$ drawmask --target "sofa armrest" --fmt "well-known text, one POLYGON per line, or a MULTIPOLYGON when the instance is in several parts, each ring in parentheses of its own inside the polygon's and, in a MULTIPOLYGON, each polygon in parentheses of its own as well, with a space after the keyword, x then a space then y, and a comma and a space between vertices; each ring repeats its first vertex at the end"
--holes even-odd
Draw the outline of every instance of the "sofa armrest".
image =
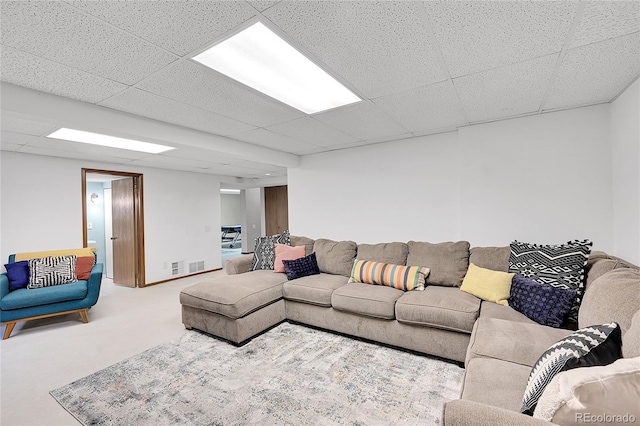
POLYGON ((226 261, 225 268, 227 275, 234 275, 243 273, 250 272, 253 260, 253 254, 246 254, 226 261))
POLYGON ((532 425, 530 426, 555 425, 552 423, 538 419, 513 411, 476 402, 465 400, 454 400, 444 404, 442 420, 442 426, 472 426, 495 425, 532 425))
POLYGON ((2 273, 1 275, 0 273, 0 299, 1 299, 6 296, 9 292, 9 282, 8 277, 6 273, 2 273))
POLYGON ((97 262, 93 267, 91 271, 90 277, 87 284, 88 288, 87 300, 92 306, 97 302, 99 295, 101 286, 101 282, 103 273, 103 264, 97 262))

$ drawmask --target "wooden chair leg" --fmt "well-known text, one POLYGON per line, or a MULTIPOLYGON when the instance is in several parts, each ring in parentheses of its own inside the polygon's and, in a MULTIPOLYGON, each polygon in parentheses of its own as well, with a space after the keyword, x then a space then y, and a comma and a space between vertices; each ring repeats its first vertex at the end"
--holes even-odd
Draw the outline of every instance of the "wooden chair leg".
POLYGON ((78 311, 80 315, 82 320, 84 323, 88 323, 89 322, 87 313, 87 309, 82 309, 78 311))
POLYGON ((15 320, 14 322, 10 322, 6 323, 6 328, 2 339, 4 340, 9 338, 13 330, 16 323, 15 320))

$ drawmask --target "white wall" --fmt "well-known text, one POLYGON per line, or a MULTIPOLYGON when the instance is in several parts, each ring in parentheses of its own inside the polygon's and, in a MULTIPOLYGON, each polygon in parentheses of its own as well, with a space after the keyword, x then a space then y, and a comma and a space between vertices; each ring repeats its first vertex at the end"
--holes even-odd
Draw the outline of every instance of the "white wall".
POLYGON ((596 249, 612 252, 613 238, 611 164, 608 105, 603 105, 467 127, 455 132, 333 152, 304 156, 300 167, 289 169, 289 209, 291 233, 315 238, 350 239, 361 242, 407 241, 411 239, 435 242, 464 239, 475 245, 506 245, 515 239, 540 243, 561 243, 574 238, 592 238, 596 249))
POLYGON ((637 80, 611 104, 611 116, 613 191, 614 237, 614 248, 617 255, 636 264, 640 265, 640 81, 637 80))
POLYGON ((0 158, 2 201, 0 209, 1 257, 6 260, 10 253, 82 246, 81 167, 142 173, 144 181, 144 194, 146 283, 150 283, 171 278, 170 262, 182 260, 189 262, 205 260, 205 270, 221 268, 220 225, 220 183, 217 177, 209 175, 120 165, 41 156, 3 151, 0 158), (169 268, 164 269, 164 262, 169 262, 169 268))
POLYGON ((303 156, 300 168, 290 168, 288 172, 289 192, 289 220, 291 233, 315 238, 348 239, 363 243, 372 242, 419 240, 438 241, 457 239, 460 232, 459 207, 459 191, 461 175, 458 134, 452 132, 438 135, 313 155, 303 156))
POLYGON ((243 215, 241 195, 239 194, 220 194, 221 212, 221 226, 227 226, 240 225, 242 222, 243 215))
POLYGON ((255 245, 255 239, 262 235, 262 225, 264 209, 262 205, 262 201, 261 188, 249 188, 241 191, 241 205, 244 213, 241 225, 242 227, 242 253, 248 253, 253 252, 255 245))
POLYGON ((461 237, 479 245, 504 245, 513 240, 544 244, 557 244, 576 239, 590 239, 598 249, 609 251, 613 250, 612 231, 612 211, 609 121, 608 105, 596 106, 472 126, 459 129, 461 144, 463 178, 460 190, 461 210, 461 237))

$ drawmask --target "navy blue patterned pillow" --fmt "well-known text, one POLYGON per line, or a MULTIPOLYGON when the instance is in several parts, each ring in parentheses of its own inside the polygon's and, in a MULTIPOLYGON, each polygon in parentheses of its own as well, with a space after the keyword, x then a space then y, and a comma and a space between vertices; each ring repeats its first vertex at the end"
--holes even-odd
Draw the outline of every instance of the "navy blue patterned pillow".
POLYGON ((508 302, 510 307, 520 312, 532 320, 544 325, 555 327, 560 327, 573 304, 577 294, 576 290, 557 288, 541 284, 516 274, 513 278, 508 302))
POLYGON ((302 277, 311 275, 320 274, 320 271, 317 262, 315 252, 307 256, 299 259, 293 260, 283 260, 284 267, 287 275, 287 279, 291 280, 302 277))

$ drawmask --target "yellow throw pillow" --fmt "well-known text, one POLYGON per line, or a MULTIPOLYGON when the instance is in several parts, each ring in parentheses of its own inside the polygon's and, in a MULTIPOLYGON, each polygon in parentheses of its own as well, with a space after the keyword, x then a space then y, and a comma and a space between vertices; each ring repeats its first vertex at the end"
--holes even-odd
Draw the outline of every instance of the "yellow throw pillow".
POLYGON ((508 306, 507 300, 510 296, 511 282, 515 274, 492 270, 479 267, 471 263, 464 278, 460 289, 481 299, 503 305, 508 306))

